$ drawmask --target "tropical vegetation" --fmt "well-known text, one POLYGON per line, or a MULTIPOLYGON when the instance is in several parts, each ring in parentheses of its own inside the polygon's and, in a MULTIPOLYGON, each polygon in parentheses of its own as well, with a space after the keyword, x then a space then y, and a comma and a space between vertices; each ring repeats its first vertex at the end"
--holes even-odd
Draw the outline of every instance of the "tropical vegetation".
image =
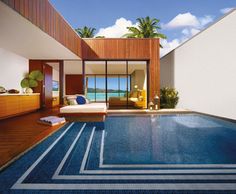
POLYGON ((78 28, 74 30, 79 34, 79 36, 82 38, 93 38, 95 34, 96 29, 91 27, 84 26, 83 28, 78 28))
POLYGON ((162 28, 158 25, 159 23, 161 21, 155 18, 151 18, 148 16, 144 18, 138 18, 136 19, 138 23, 137 26, 137 27, 132 26, 127 28, 129 31, 129 33, 125 34, 124 37, 131 38, 159 38, 164 39, 168 38, 163 34, 158 31, 162 28))
POLYGON ((44 78, 44 76, 42 72, 38 70, 33 70, 35 71, 32 71, 28 74, 26 76, 21 82, 21 87, 24 88, 33 88, 38 86, 38 82, 43 80, 44 78))
POLYGON ((160 90, 160 107, 163 108, 175 108, 178 103, 179 100, 178 93, 174 88, 165 87, 160 90))

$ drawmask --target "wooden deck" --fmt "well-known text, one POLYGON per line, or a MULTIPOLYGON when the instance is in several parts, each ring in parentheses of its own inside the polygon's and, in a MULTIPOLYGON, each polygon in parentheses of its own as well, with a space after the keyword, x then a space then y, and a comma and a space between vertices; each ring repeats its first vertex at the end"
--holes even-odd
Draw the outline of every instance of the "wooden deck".
POLYGON ((3 120, 0 120, 0 169, 13 160, 22 153, 23 153, 28 149, 52 133, 58 130, 61 126, 52 127, 36 123, 40 117, 51 115, 57 115, 59 110, 60 109, 56 108, 51 110, 43 110, 16 117, 3 120))

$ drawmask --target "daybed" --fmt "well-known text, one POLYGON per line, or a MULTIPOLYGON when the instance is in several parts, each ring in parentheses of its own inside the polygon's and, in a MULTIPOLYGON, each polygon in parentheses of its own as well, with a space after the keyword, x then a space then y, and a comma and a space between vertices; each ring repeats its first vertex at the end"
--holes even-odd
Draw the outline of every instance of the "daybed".
POLYGON ((106 103, 90 103, 88 99, 83 95, 79 94, 75 94, 77 95, 68 95, 64 97, 64 102, 65 106, 61 108, 60 109, 60 116, 66 117, 67 120, 72 121, 82 121, 86 120, 91 121, 101 121, 105 119, 105 115, 107 114, 107 110, 106 103))
POLYGON ((104 120, 107 113, 107 110, 106 103, 87 103, 89 104, 77 105, 70 105, 60 108, 60 116, 66 117, 67 120, 74 121, 88 120, 89 121, 102 121, 104 120))

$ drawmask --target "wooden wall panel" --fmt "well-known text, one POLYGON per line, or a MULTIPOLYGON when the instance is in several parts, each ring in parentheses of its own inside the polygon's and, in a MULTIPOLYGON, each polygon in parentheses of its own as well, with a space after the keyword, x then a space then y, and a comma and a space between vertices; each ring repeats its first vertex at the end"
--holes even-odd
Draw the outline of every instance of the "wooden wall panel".
POLYGON ((53 37, 55 39, 74 53, 80 57, 82 57, 81 44, 81 39, 77 34, 72 28, 64 19, 54 8, 50 3, 48 0, 0 0, 20 14, 42 30, 46 33, 53 37))
POLYGON ((83 59, 136 59, 149 59, 150 57, 151 42, 157 40, 153 39, 136 39, 120 38, 114 39, 107 38, 103 39, 83 39, 82 44, 82 51, 83 59))
POLYGON ((66 74, 65 81, 66 95, 83 94, 83 75, 79 75, 73 74, 74 75, 69 74, 67 76, 66 74))
MULTIPOLYGON (((150 90, 149 94, 151 98, 152 101, 155 95, 160 95, 160 64, 159 47, 159 39, 157 39, 150 42, 150 58, 149 65, 150 65, 149 69, 150 79, 149 78, 150 84, 150 90)), ((160 101, 159 102, 160 104, 160 101)))
POLYGON ((60 61, 59 64, 59 89, 60 87, 59 92, 59 97, 60 105, 63 105, 64 103, 63 94, 64 96, 64 61, 60 61))
MULTIPOLYGON (((29 60, 29 72, 33 71, 34 70, 41 70, 39 71, 43 72, 43 61, 39 60, 29 60)), ((34 88, 33 89, 34 92, 36 93, 40 93, 40 106, 43 107, 44 103, 44 95, 43 82, 41 81, 42 82, 38 82, 38 86, 34 88)))
POLYGON ((44 95, 45 93, 44 98, 44 103, 46 108, 51 108, 52 106, 52 100, 53 102, 52 93, 53 90, 51 89, 53 88, 52 83, 52 67, 46 64, 43 64, 44 81, 44 95))

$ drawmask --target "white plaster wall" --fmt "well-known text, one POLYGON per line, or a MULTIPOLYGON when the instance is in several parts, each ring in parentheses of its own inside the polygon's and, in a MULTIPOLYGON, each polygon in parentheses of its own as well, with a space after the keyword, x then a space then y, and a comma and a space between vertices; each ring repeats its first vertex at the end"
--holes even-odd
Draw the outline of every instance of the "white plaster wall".
POLYGON ((59 81, 59 71, 55 69, 53 69, 53 80, 58 81, 59 81))
POLYGON ((64 61, 64 73, 67 74, 82 74, 82 61, 78 60, 72 60, 70 61, 64 61))
MULTIPOLYGON (((59 83, 59 71, 55 69, 53 69, 53 75, 52 76, 54 81, 58 81, 59 83)), ((53 95, 52 93, 53 97, 58 97, 59 95, 59 91, 52 91, 53 95)))
POLYGON ((160 70, 160 86, 161 88, 166 87, 174 87, 174 52, 175 51, 171 52, 167 55, 164 57, 160 59, 160 65, 161 63, 160 70))
POLYGON ((145 90, 146 90, 146 72, 143 70, 135 70, 131 75, 131 90, 135 89, 134 88, 134 85, 137 85, 138 87, 138 89, 145 90))
POLYGON ((0 48, 0 86, 2 86, 6 88, 7 90, 12 89, 16 89, 20 91, 22 91, 22 89, 20 85, 21 80, 23 79, 26 73, 28 73, 28 59, 25 58, 15 54, 2 48, 0 48))
MULTIPOLYGON (((198 35, 175 50, 173 63, 174 65, 174 86, 179 91, 180 97, 180 101, 178 105, 179 108, 187 108, 192 110, 233 119, 236 119, 236 57, 235 59, 236 51, 236 11, 234 11, 198 35)), ((162 69, 163 64, 161 64, 162 69)))

